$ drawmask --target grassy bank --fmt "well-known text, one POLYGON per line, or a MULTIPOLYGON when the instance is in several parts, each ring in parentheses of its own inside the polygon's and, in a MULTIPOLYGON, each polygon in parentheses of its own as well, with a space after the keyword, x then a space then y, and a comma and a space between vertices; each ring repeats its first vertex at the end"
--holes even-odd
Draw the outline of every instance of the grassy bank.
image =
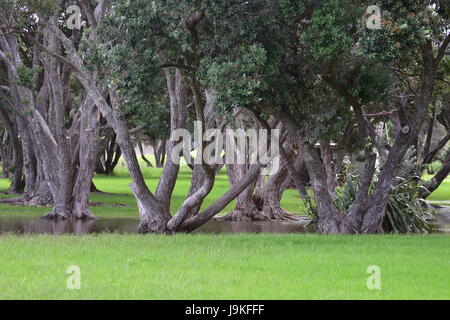
POLYGON ((449 279, 450 275, 450 244, 447 237, 438 235, 418 236, 329 236, 307 235, 189 235, 161 236, 116 235, 78 236, 2 236, 0 240, 0 299, 20 298, 63 299, 259 299, 450 299, 449 279), (70 265, 78 265, 81 270, 81 290, 69 290, 66 286, 66 268, 70 265), (378 265, 381 269, 381 290, 368 290, 366 282, 369 275, 366 271, 369 265, 378 265))

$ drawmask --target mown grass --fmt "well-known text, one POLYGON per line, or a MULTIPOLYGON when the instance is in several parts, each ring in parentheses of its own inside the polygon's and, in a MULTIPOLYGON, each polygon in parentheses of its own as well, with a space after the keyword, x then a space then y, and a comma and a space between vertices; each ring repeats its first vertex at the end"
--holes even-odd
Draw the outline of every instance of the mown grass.
POLYGON ((106 234, 86 236, 17 236, 9 235, 0 237, 0 299, 252 299, 450 299, 450 243, 447 236, 439 235, 415 236, 342 236, 245 234, 233 235, 200 235, 150 236, 106 234), (69 265, 78 265, 81 270, 81 290, 69 290, 66 285, 67 277, 66 270, 69 265), (381 290, 368 290, 367 285, 367 267, 375 264, 381 268, 381 290))
MULTIPOLYGON (((439 202, 441 201, 446 202, 450 202, 450 177, 447 177, 439 187, 439 188, 432 193, 427 199, 435 202, 439 202)), ((449 203, 446 204, 449 205, 449 203)))
MULTIPOLYGON (((250 234, 216 235, 200 234, 167 236, 124 234, 101 234, 80 236, 66 235, 61 236, 41 235, 0 235, 0 299, 450 299, 450 243, 447 235, 406 236, 394 235, 372 236, 323 236, 307 234, 250 234), (69 290, 66 285, 67 277, 66 270, 69 265, 78 265, 81 269, 81 290, 69 290), (367 289, 367 268, 370 264, 381 267, 382 290, 367 289)), ((128 185, 131 181, 124 167, 119 167, 113 177, 96 176, 94 182, 99 189, 112 195, 92 194, 91 201, 107 204, 91 208, 98 217, 138 217, 137 208, 128 185), (125 204, 125 207, 114 207, 116 203, 125 204)), ((177 209, 188 191, 191 171, 185 167, 180 172, 172 201, 172 212, 177 209)), ((51 209, 0 205, 0 217, 39 216, 51 209)), ((283 208, 292 212, 303 213, 303 205, 295 190, 287 190, 282 199, 283 208)), ((203 205, 207 206, 229 188, 227 176, 221 173, 212 192, 203 205)), ((450 178, 431 196, 431 200, 444 201, 450 198, 450 178)), ((144 175, 151 190, 155 189, 161 169, 143 168, 144 175)), ((1 178, 0 189, 7 189, 9 182, 1 178)), ((223 212, 229 212, 234 207, 233 202, 223 212)))

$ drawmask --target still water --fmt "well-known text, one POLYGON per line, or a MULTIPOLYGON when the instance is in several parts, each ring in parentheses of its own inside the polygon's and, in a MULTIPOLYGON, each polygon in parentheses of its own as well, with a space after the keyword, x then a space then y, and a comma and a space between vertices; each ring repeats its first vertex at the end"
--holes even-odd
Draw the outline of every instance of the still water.
MULTIPOLYGON (((119 218, 113 219, 104 219, 81 221, 64 220, 56 221, 38 218, 16 218, 0 218, 0 234, 5 233, 28 234, 79 234, 77 235, 96 233, 134 233, 138 224, 138 219, 119 218)), ((219 221, 211 220, 195 232, 198 233, 211 233, 215 234, 224 233, 303 233, 307 232, 305 222, 239 222, 219 221)))
MULTIPOLYGON (((0 234, 5 233, 28 234, 75 234, 79 235, 97 233, 135 233, 138 223, 138 219, 127 218, 103 219, 83 221, 75 220, 64 220, 56 221, 38 218, 25 217, 21 218, 16 217, 8 218, 2 217, 0 220, 0 234)), ((312 231, 307 227, 307 221, 291 222, 281 222, 277 221, 267 222, 233 222, 216 220, 212 220, 197 230, 196 233, 210 233, 214 234, 231 233, 308 233, 312 231)), ((438 233, 450 233, 450 207, 441 209, 437 216, 436 227, 438 233)))

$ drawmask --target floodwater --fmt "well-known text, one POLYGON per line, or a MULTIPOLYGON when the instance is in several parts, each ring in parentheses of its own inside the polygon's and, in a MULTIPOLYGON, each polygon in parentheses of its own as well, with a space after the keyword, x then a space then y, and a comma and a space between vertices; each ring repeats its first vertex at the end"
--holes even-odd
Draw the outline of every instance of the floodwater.
MULTIPOLYGON (((104 219, 82 221, 80 220, 62 220, 56 221, 38 218, 22 217, 9 218, 3 217, 0 220, 0 234, 10 233, 21 234, 75 234, 79 235, 101 233, 135 233, 138 223, 138 219, 126 218, 104 219)), ((280 222, 276 221, 268 222, 235 222, 216 220, 212 220, 194 232, 197 233, 209 233, 213 234, 238 233, 311 233, 307 226, 307 221, 289 222, 280 222)), ((450 234, 450 207, 440 209, 436 223, 438 233, 446 233, 450 234)))
MULTIPOLYGON (((77 235, 101 233, 135 233, 138 223, 138 219, 125 218, 88 220, 60 220, 56 221, 38 218, 16 218, 0 218, 0 234, 5 233, 28 234, 77 234, 77 235)), ((211 233, 215 234, 228 233, 307 233, 306 222, 238 222, 220 221, 212 220, 194 232, 197 233, 211 233)))

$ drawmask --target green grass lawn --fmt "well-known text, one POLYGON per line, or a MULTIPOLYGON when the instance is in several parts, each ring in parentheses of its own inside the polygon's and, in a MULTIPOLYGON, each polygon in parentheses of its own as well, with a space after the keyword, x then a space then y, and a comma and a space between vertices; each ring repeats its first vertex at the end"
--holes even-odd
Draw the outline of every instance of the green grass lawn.
MULTIPOLYGON (((450 299, 450 241, 447 235, 402 236, 398 235, 368 236, 323 236, 307 234, 244 234, 212 235, 202 234, 163 236, 149 235, 100 234, 84 236, 66 235, 62 236, 40 235, 24 236, 0 235, 0 299, 374 299, 450 299), (382 290, 369 290, 366 285, 367 267, 374 264, 381 268, 382 290), (66 268, 74 264, 81 268, 81 290, 68 290, 66 268)), ((124 167, 119 167, 113 177, 96 176, 94 181, 98 188, 114 195, 94 194, 90 201, 101 202, 106 206, 91 207, 97 217, 138 217, 137 208, 128 185, 131 181, 124 167), (126 207, 114 207, 116 203, 126 204, 126 207)), ((190 169, 183 167, 177 182, 172 202, 172 211, 176 210, 183 200, 190 186, 190 169)), ((51 209, 0 205, 0 216, 40 216, 51 209)), ((303 207, 296 190, 287 190, 282 199, 283 208, 292 212, 302 213, 303 207)), ((204 203, 204 208, 229 188, 227 177, 223 172, 217 179, 215 187, 204 203)), ((450 198, 450 178, 431 196, 431 200, 444 201, 450 198)), ((150 188, 155 189, 161 169, 144 168, 144 175, 150 188)), ((8 187, 8 180, 0 179, 0 190, 8 187)), ((233 209, 233 202, 222 213, 233 209)))
POLYGON ((7 299, 243 299, 450 299, 450 243, 447 236, 438 235, 416 236, 343 236, 243 234, 235 235, 201 235, 150 236, 102 234, 89 236, 1 236, 0 241, 0 299, 7 299), (81 290, 69 290, 66 286, 67 277, 66 268, 70 265, 78 265, 81 270, 81 290), (371 265, 378 265, 381 270, 381 290, 368 290, 366 269, 371 265))
POLYGON ((428 200, 430 200, 434 202, 444 202, 443 204, 447 201, 446 205, 450 205, 449 200, 450 202, 450 177, 447 177, 437 190, 433 192, 433 194, 428 197, 428 200))

